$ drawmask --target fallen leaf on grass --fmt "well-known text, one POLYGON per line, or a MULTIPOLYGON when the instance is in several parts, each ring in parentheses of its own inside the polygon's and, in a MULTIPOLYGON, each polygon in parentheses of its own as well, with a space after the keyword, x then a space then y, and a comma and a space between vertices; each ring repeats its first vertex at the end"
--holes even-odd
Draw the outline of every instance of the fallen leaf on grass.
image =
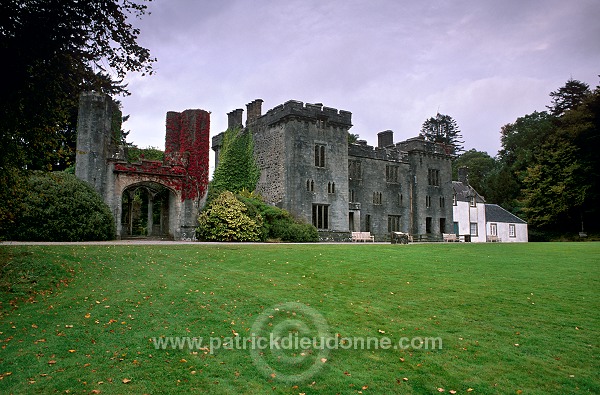
POLYGON ((125 378, 122 380, 122 383, 126 384, 131 382, 131 379, 125 378))

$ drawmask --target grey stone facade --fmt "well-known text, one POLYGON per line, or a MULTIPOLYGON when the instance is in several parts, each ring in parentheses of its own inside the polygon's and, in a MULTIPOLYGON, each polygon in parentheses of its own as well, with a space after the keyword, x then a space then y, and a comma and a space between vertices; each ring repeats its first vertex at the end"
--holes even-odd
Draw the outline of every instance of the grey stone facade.
MULTIPOLYGON (((253 133, 256 160, 262 174, 256 188, 266 201, 285 209, 297 217, 314 224, 324 240, 348 240, 351 231, 369 231, 380 241, 389 240, 390 231, 400 231, 411 234, 418 239, 441 239, 441 234, 450 232, 453 224, 452 215, 451 155, 443 145, 415 138, 394 144, 392 130, 379 133, 377 147, 368 146, 364 141, 348 145, 347 136, 351 125, 351 112, 326 107, 319 103, 311 104, 291 100, 270 110, 265 115, 261 114, 262 99, 247 104, 246 132, 253 133)), ((229 127, 242 127, 242 109, 229 112, 229 127)), ((212 147, 215 152, 217 165, 222 133, 212 138, 212 147)))

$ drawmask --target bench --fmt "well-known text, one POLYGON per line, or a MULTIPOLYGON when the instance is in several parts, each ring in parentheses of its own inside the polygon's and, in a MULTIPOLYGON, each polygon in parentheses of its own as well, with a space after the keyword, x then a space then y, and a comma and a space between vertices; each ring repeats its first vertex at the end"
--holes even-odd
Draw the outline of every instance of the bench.
POLYGON ((409 240, 411 243, 413 240, 412 236, 407 233, 399 232, 391 232, 390 239, 391 237, 391 243, 394 244, 408 244, 409 240))
POLYGON ((458 242, 459 240, 456 234, 451 234, 453 233, 447 234, 449 233, 443 233, 443 241, 446 242, 458 242))
POLYGON ((487 242, 500 242, 500 240, 498 236, 496 235, 488 235, 487 238, 487 242))
POLYGON ((371 232, 352 232, 352 242, 365 241, 369 241, 374 242, 374 236, 369 233, 371 232))

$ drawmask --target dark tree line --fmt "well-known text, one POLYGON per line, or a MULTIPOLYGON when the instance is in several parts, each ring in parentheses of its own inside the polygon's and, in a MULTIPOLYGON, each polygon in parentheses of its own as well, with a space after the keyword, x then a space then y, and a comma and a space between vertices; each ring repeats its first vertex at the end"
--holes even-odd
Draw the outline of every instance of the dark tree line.
POLYGON ((491 202, 496 203, 527 220, 533 231, 565 233, 581 231, 582 227, 587 231, 599 231, 600 209, 600 192, 598 182, 600 175, 599 149, 600 145, 600 86, 590 90, 589 84, 571 78, 564 86, 550 93, 551 101, 548 111, 536 112, 523 116, 501 128, 501 149, 494 159, 486 153, 472 150, 460 156, 454 163, 455 168, 466 166, 470 168, 470 183, 491 202))
POLYGON ((148 50, 136 43, 140 31, 133 27, 128 19, 141 17, 146 11, 145 0, 99 0, 89 1, 67 0, 4 0, 0 14, 0 56, 3 60, 4 78, 0 100, 0 145, 3 150, 0 160, 0 224, 11 219, 16 195, 20 194, 19 185, 24 184, 21 178, 25 170, 61 170, 73 164, 76 135, 76 125, 78 98, 81 91, 93 90, 110 94, 128 94, 122 80, 128 72, 152 73, 152 59, 148 50))

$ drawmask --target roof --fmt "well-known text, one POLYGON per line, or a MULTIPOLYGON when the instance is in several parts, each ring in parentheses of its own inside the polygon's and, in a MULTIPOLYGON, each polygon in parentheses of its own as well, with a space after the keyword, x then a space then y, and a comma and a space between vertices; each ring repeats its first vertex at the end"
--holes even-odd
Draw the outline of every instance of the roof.
POLYGON ((511 223, 526 224, 527 222, 523 220, 501 207, 495 204, 485 204, 485 208, 486 222, 494 222, 511 223))
POLYGON ((475 196, 477 203, 485 203, 485 199, 473 188, 469 185, 458 181, 452 181, 453 190, 457 201, 470 202, 471 197, 475 196))

